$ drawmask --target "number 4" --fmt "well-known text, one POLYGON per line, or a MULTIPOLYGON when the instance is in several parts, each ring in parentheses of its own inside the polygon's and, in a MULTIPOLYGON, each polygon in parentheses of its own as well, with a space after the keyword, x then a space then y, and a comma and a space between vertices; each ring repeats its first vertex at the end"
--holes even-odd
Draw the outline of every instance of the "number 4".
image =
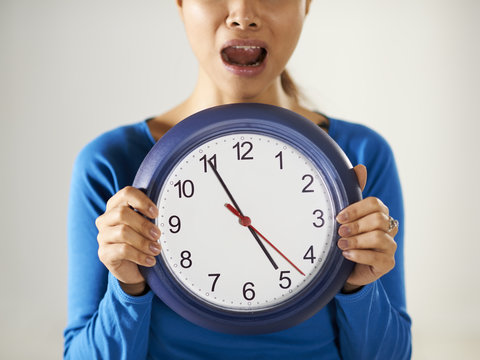
POLYGON ((306 253, 305 254, 303 258, 303 259, 308 260, 310 260, 312 264, 313 264, 316 258, 313 253, 313 246, 310 246, 306 253))

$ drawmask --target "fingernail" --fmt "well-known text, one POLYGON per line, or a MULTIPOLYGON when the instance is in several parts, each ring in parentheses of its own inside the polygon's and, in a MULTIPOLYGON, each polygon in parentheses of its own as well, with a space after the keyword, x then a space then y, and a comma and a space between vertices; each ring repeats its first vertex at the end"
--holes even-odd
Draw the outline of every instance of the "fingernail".
POLYGON ((348 237, 351 233, 351 230, 349 226, 343 225, 339 228, 339 235, 344 237, 348 237))
POLYGON ((146 263, 149 265, 154 265, 155 261, 156 260, 152 257, 147 257, 146 259, 146 263))
POLYGON ((154 206, 150 206, 148 210, 148 211, 152 218, 156 218, 158 214, 158 209, 154 206))
POLYGON ((340 239, 338 242, 338 244, 339 248, 343 250, 344 249, 348 248, 348 240, 344 239, 340 239))
POLYGON ((346 250, 348 251, 343 251, 342 253, 344 257, 349 258, 353 257, 352 256, 352 255, 351 251, 350 251, 346 250))
POLYGON ((338 222, 344 222, 348 220, 348 213, 345 211, 343 211, 339 213, 336 218, 338 222))
POLYGON ((160 236, 160 232, 156 227, 152 227, 150 230, 151 238, 152 236, 153 240, 157 240, 160 236))
POLYGON ((155 242, 155 243, 150 244, 150 246, 149 246, 151 251, 156 254, 160 253, 161 249, 160 245, 159 244, 155 242))

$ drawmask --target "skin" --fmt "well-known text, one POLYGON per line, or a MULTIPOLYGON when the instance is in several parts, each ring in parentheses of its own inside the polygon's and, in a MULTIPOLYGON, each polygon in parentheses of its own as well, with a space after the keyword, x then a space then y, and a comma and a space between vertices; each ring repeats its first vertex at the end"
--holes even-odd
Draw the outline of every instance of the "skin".
MULTIPOLYGON (((259 102, 283 107, 296 112, 318 124, 327 121, 324 117, 303 107, 285 93, 281 86, 280 77, 297 44, 310 4, 308 0, 177 0, 177 7, 193 51, 199 63, 199 73, 195 89, 184 102, 149 122, 150 131, 157 140, 175 124, 190 115, 206 108, 223 104, 243 102, 259 102), (241 76, 228 71, 222 62, 220 52, 224 43, 233 39, 252 39, 264 41, 269 49, 265 70, 254 76, 241 76)), ((142 192, 132 187, 126 187, 113 196, 107 203, 106 212, 95 221, 98 229, 99 259, 117 279, 125 292, 132 295, 142 294, 147 286, 136 265, 151 266, 155 265, 155 257, 161 250, 157 241, 161 236, 159 228, 145 218, 154 219, 159 212, 153 202, 142 192)), ((344 209, 338 216, 340 238, 338 245, 346 258, 355 262, 356 266, 344 286, 343 292, 349 293, 380 278, 394 267, 396 246, 394 239, 398 229, 389 230, 388 208, 377 198, 367 198, 344 209)), ((355 169, 362 191, 366 184, 367 172, 363 165, 357 165, 355 169)))

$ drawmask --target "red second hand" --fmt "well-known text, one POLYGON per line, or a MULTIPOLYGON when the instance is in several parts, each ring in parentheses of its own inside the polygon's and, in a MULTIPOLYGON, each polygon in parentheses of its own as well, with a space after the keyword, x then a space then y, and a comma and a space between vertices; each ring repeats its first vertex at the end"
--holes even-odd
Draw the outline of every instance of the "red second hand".
POLYGON ((265 241, 279 254, 289 263, 301 274, 304 276, 306 275, 278 249, 254 227, 251 225, 251 221, 249 217, 245 216, 242 216, 233 206, 229 204, 225 204, 226 207, 235 215, 240 218, 240 224, 244 226, 249 227, 252 229, 265 241))

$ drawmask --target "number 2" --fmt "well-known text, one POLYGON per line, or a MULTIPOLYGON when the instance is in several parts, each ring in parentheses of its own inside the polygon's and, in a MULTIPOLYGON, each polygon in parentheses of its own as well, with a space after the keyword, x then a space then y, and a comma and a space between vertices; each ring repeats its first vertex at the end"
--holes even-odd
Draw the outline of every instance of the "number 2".
POLYGON ((307 174, 303 176, 302 179, 303 180, 309 179, 307 185, 303 188, 302 192, 305 193, 315 192, 313 191, 315 190, 309 188, 312 184, 314 180, 314 177, 311 175, 307 174))

